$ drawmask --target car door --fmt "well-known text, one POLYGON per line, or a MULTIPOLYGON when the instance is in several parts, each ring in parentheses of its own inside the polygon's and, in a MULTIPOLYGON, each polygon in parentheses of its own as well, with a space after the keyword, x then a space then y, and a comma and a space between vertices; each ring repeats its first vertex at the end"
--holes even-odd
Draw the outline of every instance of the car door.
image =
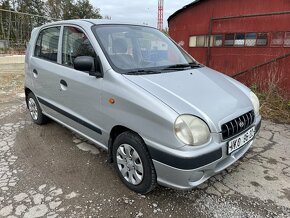
POLYGON ((74 61, 76 57, 85 56, 90 56, 96 59, 97 55, 89 39, 85 33, 85 31, 78 27, 74 26, 64 26, 63 29, 61 53, 61 62, 59 74, 60 77, 58 82, 59 88, 59 96, 58 100, 62 107, 59 112, 62 113, 64 122, 68 124, 78 131, 84 134, 88 137, 98 142, 102 145, 107 143, 102 141, 102 130, 100 126, 101 117, 100 108, 100 102, 103 79, 90 76, 88 72, 84 72, 74 69, 74 61))
MULTIPOLYGON (((39 33, 35 44, 33 54, 30 60, 29 69, 28 73, 32 74, 34 90, 33 91, 37 98, 40 104, 42 109, 45 113, 49 115, 53 115, 52 105, 56 104, 59 93, 59 83, 58 85, 59 77, 58 72, 60 71, 58 62, 60 38, 61 26, 44 27, 39 33)), ((56 119, 61 118, 55 114, 56 119)))

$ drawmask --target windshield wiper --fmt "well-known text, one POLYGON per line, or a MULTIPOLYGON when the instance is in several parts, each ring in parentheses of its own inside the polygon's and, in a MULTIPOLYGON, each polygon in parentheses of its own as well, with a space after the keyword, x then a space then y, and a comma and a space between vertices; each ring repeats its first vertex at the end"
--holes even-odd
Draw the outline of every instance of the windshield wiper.
POLYGON ((138 75, 151 74, 155 74, 162 73, 158 70, 153 70, 145 69, 141 69, 139 70, 135 70, 129 71, 123 74, 130 75, 138 75))
POLYGON ((203 67, 200 64, 196 63, 190 63, 186 64, 178 64, 169 66, 163 69, 166 70, 185 70, 191 68, 198 68, 203 67))

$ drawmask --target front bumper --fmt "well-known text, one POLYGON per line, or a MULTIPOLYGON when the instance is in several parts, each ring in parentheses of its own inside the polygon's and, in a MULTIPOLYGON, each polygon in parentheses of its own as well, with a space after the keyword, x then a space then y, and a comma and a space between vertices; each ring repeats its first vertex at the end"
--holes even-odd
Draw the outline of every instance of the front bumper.
POLYGON ((255 138, 258 133, 260 129, 261 123, 261 118, 260 116, 250 128, 254 126, 256 127, 256 131, 254 139, 252 140, 236 151, 235 151, 229 155, 227 153, 227 141, 221 142, 217 146, 216 142, 211 142, 216 144, 211 146, 219 147, 219 149, 205 154, 198 157, 190 158, 185 158, 181 160, 180 157, 176 157, 176 158, 160 152, 157 155, 155 150, 149 149, 153 153, 152 157, 154 166, 157 174, 157 180, 159 184, 168 187, 176 189, 185 190, 191 189, 197 186, 205 181, 214 175, 225 169, 231 165, 244 155, 254 142, 255 138), (174 166, 167 164, 170 158, 171 163, 175 161, 174 166))

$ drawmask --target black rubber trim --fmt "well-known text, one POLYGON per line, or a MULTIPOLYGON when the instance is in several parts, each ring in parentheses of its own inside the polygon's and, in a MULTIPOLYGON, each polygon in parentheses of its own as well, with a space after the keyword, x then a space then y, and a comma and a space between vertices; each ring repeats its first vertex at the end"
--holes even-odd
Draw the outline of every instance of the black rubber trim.
POLYGON ((101 135, 102 135, 102 130, 97 127, 92 125, 69 113, 55 106, 41 98, 37 97, 38 101, 44 105, 61 114, 86 127, 96 132, 101 135))
POLYGON ((260 130, 261 124, 261 119, 260 121, 256 127, 256 131, 255 129, 256 133, 260 130))
POLYGON ((153 159, 162 163, 170 166, 175 168, 187 170, 195 169, 206 165, 211 163, 221 158, 222 156, 222 148, 219 149, 201 156, 189 158, 178 157, 171 154, 168 154, 159 150, 155 148, 151 147, 148 146, 152 159, 153 159))

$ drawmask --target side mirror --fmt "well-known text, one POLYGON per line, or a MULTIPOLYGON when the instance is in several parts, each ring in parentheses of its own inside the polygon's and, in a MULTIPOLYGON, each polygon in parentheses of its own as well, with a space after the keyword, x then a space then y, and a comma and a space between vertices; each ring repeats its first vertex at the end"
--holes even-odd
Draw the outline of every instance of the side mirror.
POLYGON ((75 58, 74 63, 74 67, 76 70, 88 72, 92 71, 94 65, 94 61, 93 57, 87 56, 79 56, 75 58))
POLYGON ((102 72, 102 68, 101 66, 99 57, 96 58, 96 61, 93 57, 89 56, 79 56, 75 58, 74 63, 74 69, 81 71, 88 72, 90 76, 94 76, 98 78, 102 77, 103 76, 102 72))

